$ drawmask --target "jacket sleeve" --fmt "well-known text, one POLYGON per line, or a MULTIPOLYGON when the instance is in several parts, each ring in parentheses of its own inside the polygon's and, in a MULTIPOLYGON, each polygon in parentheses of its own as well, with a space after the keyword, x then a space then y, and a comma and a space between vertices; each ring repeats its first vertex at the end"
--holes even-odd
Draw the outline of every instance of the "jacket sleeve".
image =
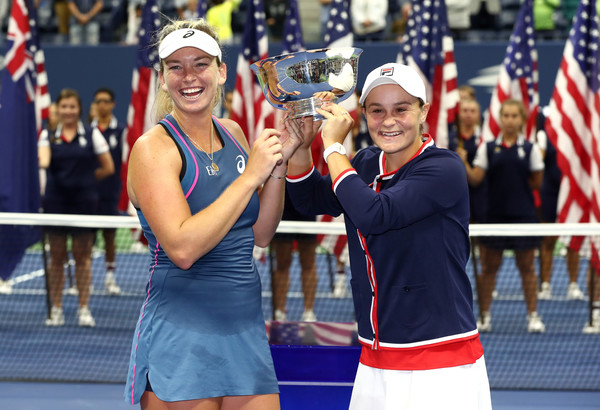
POLYGON ((286 186, 290 198, 295 208, 301 213, 307 215, 317 215, 328 214, 333 216, 337 216, 341 214, 342 210, 341 206, 331 187, 332 185, 329 175, 322 176, 313 166, 309 172, 304 175, 296 176, 288 176, 286 186))
POLYGON ((380 234, 390 230, 402 228, 453 207, 468 196, 468 189, 465 169, 459 158, 453 153, 446 151, 451 155, 442 154, 420 159, 397 180, 392 180, 393 186, 388 187, 378 193, 367 185, 356 173, 347 173, 341 181, 336 181, 335 193, 346 214, 363 235, 380 234))

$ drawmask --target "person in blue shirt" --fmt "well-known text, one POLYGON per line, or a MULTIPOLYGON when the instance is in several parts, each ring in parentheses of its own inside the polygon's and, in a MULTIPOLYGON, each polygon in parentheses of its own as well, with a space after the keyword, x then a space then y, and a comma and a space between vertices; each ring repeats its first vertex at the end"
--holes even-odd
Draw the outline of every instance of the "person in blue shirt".
MULTIPOLYGON (((82 104, 78 93, 71 89, 63 89, 56 100, 58 112, 59 122, 55 130, 46 129, 42 131, 38 144, 39 167, 45 169, 47 178, 43 200, 44 213, 73 214, 95 214, 99 198, 97 188, 97 182, 108 177, 114 173, 114 165, 105 139, 97 129, 84 125, 81 120, 82 104)), ((75 273, 79 299, 78 322, 79 326, 92 327, 96 324, 89 308, 90 288, 92 278, 91 263, 95 230, 86 228, 47 227, 47 231, 50 245, 50 265, 48 271, 49 294, 52 306, 50 314, 45 323, 48 326, 63 326, 65 322, 62 306, 62 294, 65 280, 64 263, 69 259, 68 236, 72 239, 72 252, 75 263, 75 273)))
MULTIPOLYGON (((469 184, 476 186, 486 177, 488 186, 486 223, 534 223, 539 222, 533 194, 533 190, 540 188, 543 180, 544 164, 541 151, 537 145, 526 140, 521 131, 528 117, 521 101, 508 99, 501 104, 500 113, 500 121, 501 133, 495 140, 479 146, 471 167, 465 155, 463 159, 469 184)), ((480 332, 488 332, 492 330, 490 309, 492 301, 492 295, 496 280, 496 275, 502 263, 504 249, 511 249, 515 251, 515 262, 520 273, 527 312, 527 331, 534 333, 541 333, 545 331, 545 325, 537 312, 537 278, 534 265, 535 251, 541 241, 539 237, 481 237, 480 246, 484 251, 481 256, 482 272, 480 276, 479 304, 481 313, 478 327, 480 332)))
MULTIPOLYGON (((111 176, 99 182, 98 188, 99 192, 99 198, 98 215, 119 215, 118 207, 122 190, 121 175, 123 160, 128 155, 127 132, 127 126, 117 120, 113 113, 115 105, 115 95, 112 89, 105 87, 101 87, 94 93, 94 102, 96 106, 96 116, 91 122, 91 126, 96 128, 102 133, 108 144, 116 172, 111 176)), ((104 282, 106 291, 113 295, 120 294, 121 290, 116 281, 115 275, 116 265, 116 228, 106 228, 101 231, 105 245, 105 261, 106 273, 104 282)))

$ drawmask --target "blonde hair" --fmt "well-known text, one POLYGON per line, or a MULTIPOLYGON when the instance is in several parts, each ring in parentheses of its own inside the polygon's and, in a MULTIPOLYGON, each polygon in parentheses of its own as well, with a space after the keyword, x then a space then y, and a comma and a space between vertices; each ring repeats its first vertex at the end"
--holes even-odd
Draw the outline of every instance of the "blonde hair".
MULTIPOLYGON (((156 49, 167 35, 179 29, 195 29, 203 31, 215 39, 222 50, 220 41, 215 28, 209 24, 203 18, 191 20, 172 20, 160 29, 156 34, 156 41, 154 45, 156 49)), ((154 114, 154 121, 160 120, 167 114, 173 110, 173 101, 167 92, 163 90, 159 80, 156 83, 156 97, 153 108, 154 114)), ((217 106, 223 98, 224 94, 224 85, 219 85, 213 101, 213 107, 217 106)), ((156 69, 163 75, 165 67, 161 58, 159 65, 156 69)), ((217 66, 219 67, 224 63, 217 58, 217 66)))

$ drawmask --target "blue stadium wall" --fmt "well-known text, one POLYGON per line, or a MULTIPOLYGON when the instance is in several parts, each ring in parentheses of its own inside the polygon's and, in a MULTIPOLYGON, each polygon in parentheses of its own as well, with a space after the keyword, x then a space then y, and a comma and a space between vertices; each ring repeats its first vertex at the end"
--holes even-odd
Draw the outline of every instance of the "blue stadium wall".
MULTIPOLYGON (((102 45, 95 47, 55 46, 44 46, 51 97, 55 99, 61 89, 67 87, 80 91, 86 113, 96 88, 103 86, 111 87, 116 93, 116 104, 115 113, 119 120, 126 121, 128 105, 130 100, 132 71, 135 65, 136 48, 132 46, 102 45)), ((459 84, 469 84, 475 87, 478 99, 483 108, 487 108, 491 94, 496 83, 498 68, 505 55, 507 42, 486 42, 484 43, 455 43, 455 52, 459 84)), ((565 42, 545 42, 538 44, 538 55, 540 99, 542 106, 549 102, 554 86, 555 79, 560 63, 565 42)), ((364 51, 359 60, 359 72, 358 87, 361 87, 368 72, 383 63, 396 60, 398 44, 357 44, 364 51)), ((224 58, 228 68, 227 88, 233 88, 235 84, 237 58, 240 50, 240 46, 231 46, 224 49, 224 58)), ((281 49, 280 45, 272 45, 270 55, 280 54, 281 49)), ((307 48, 320 48, 317 44, 307 48)))

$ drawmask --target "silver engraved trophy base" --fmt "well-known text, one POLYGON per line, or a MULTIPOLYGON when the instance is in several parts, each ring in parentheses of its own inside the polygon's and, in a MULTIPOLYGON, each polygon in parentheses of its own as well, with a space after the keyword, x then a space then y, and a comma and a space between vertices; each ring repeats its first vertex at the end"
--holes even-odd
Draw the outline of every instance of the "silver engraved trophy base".
POLYGON ((330 101, 338 103, 353 95, 357 83, 358 59, 363 50, 359 48, 349 47, 310 50, 276 56, 261 60, 251 65, 251 69, 255 72, 267 101, 276 108, 288 111, 291 118, 311 116, 316 120, 324 119, 315 110, 322 106, 323 100, 314 96, 318 92, 332 92, 335 97, 330 101))
MULTIPOLYGON (((289 111, 289 118, 297 118, 309 116, 313 116, 314 121, 322 120, 324 118, 315 110, 323 105, 323 100, 315 97, 312 97, 300 100, 288 102, 280 108, 289 111)), ((338 98, 334 97, 330 102, 338 102, 338 98)))

